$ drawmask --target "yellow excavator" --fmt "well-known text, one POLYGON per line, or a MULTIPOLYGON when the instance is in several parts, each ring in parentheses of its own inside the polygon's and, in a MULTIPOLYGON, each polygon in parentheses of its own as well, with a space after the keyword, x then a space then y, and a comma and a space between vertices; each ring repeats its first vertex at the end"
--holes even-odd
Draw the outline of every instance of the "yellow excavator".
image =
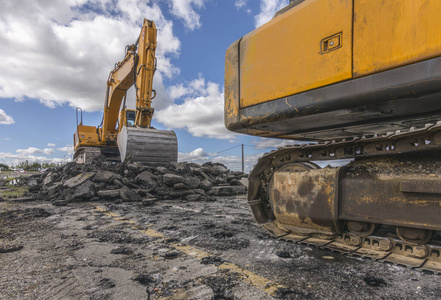
POLYGON ((155 54, 157 43, 157 30, 153 21, 145 19, 137 41, 132 45, 127 45, 124 59, 116 65, 109 75, 105 100, 103 120, 99 127, 83 125, 82 118, 82 110, 77 107, 77 127, 74 137, 74 161, 81 163, 88 162, 103 154, 110 161, 123 161, 130 156, 131 161, 152 164, 166 164, 173 161, 177 162, 177 141, 176 134, 172 131, 158 130, 152 127, 151 123, 154 110, 151 106, 152 100, 157 95, 153 87, 153 78, 156 67, 156 58, 155 54), (134 85, 136 96, 136 110, 126 108, 126 96, 128 89, 134 85))
POLYGON ((249 175, 248 202, 258 223, 276 237, 292 242, 312 245, 361 257, 408 266, 415 269, 441 273, 441 106, 441 1, 421 0, 393 0, 383 1, 361 0, 292 0, 290 4, 276 14, 274 18, 232 44, 226 52, 225 79, 225 123, 228 130, 249 135, 303 141, 263 155, 249 175), (332 161, 334 166, 320 168, 317 163, 323 166, 332 161))

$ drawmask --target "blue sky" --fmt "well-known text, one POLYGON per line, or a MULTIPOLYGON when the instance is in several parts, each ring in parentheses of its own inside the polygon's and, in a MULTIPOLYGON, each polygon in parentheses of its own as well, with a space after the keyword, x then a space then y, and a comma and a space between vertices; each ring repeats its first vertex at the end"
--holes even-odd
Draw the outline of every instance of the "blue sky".
MULTIPOLYGON (((241 144, 245 144, 246 170, 250 170, 260 155, 268 150, 285 145, 286 141, 259 138, 235 134, 226 130, 223 123, 224 54, 230 44, 270 19, 277 10, 288 4, 288 0, 53 0, 42 1, 27 0, 0 0, 2 11, 0 15, 0 53, 2 60, 0 67, 0 163, 15 164, 24 160, 43 162, 65 162, 71 159, 73 152, 73 134, 75 130, 75 107, 83 108, 83 124, 97 126, 101 120, 107 78, 115 63, 123 58, 125 45, 135 42, 144 18, 155 20, 158 30, 158 69, 155 74, 154 87, 158 92, 154 102, 155 112, 153 124, 158 129, 174 130, 178 137, 179 161, 189 161, 201 163, 208 161, 222 162, 235 171, 241 168, 241 144)), ((128 93, 129 105, 134 106, 134 92, 128 93)))

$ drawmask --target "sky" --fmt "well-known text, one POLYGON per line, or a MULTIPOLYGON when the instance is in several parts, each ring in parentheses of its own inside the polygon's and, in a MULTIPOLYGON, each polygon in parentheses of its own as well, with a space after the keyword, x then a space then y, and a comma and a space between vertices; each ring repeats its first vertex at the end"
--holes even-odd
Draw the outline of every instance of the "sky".
MULTIPOLYGON (((19 0, 0 0, 0 58, 0 163, 15 165, 24 161, 58 163, 71 161, 73 153, 73 137, 76 127, 75 108, 80 107, 83 111, 83 124, 98 126, 102 118, 107 77, 116 63, 123 59, 125 46, 134 43, 139 33, 144 18, 155 21, 158 30, 157 69, 154 79, 154 88, 158 93, 152 105, 155 109, 152 125, 156 128, 175 131, 178 138, 178 161, 202 163, 210 161, 223 163, 232 170, 241 170, 241 145, 244 144, 245 172, 249 171, 264 152, 292 143, 288 141, 247 136, 229 132, 224 125, 224 62, 225 52, 230 44, 272 18, 276 11, 289 4, 289 0, 19 0)), ((135 93, 130 90, 127 97, 129 109, 135 107, 135 93)))

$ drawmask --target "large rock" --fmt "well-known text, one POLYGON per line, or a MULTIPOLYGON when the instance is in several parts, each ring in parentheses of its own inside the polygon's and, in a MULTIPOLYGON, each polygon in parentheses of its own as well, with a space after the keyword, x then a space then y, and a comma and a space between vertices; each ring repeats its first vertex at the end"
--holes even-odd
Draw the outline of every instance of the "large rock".
POLYGON ((162 187, 157 190, 156 193, 159 196, 163 199, 172 199, 176 198, 185 199, 185 197, 191 194, 194 194, 194 191, 190 190, 175 190, 171 189, 168 187, 162 187))
POLYGON ((209 163, 204 163, 202 166, 202 171, 203 171, 207 174, 215 175, 216 176, 221 174, 225 174, 229 172, 228 168, 226 168, 223 164, 219 163, 215 163, 207 162, 209 163))
MULTIPOLYGON (((42 183, 43 184, 43 188, 46 188, 57 180, 59 176, 57 173, 53 172, 49 172, 44 179, 42 183)), ((28 184, 29 186, 29 183, 28 184)))
POLYGON ((212 188, 209 194, 211 195, 218 196, 229 196, 234 195, 234 188, 230 186, 217 186, 212 188))
POLYGON ((213 185, 209 180, 205 179, 203 180, 202 180, 199 186, 199 188, 205 191, 208 191, 212 189, 213 185))
POLYGON ((97 192, 97 193, 99 197, 105 200, 110 198, 111 199, 120 197, 120 190, 101 190, 97 192))
POLYGON ((240 186, 242 185, 241 181, 240 181, 237 179, 231 179, 228 183, 232 186, 240 186))
POLYGON ((168 169, 162 166, 160 166, 156 168, 156 171, 160 174, 164 174, 168 173, 168 169))
POLYGON ((201 182, 201 180, 199 178, 195 177, 186 177, 184 182, 189 188, 194 189, 198 188, 201 182))
POLYGON ((187 184, 186 186, 184 183, 177 183, 175 184, 174 184, 172 188, 174 189, 172 190, 188 190, 187 184))
POLYGON ((60 182, 56 182, 58 183, 54 183, 51 187, 50 186, 47 190, 48 195, 50 196, 54 195, 61 189, 62 185, 62 183, 60 182))
POLYGON ((209 194, 211 195, 220 196, 230 196, 234 195, 245 194, 246 192, 246 188, 243 186, 216 186, 218 187, 213 187, 209 194))
POLYGON ((40 185, 36 179, 32 179, 26 184, 28 185, 28 189, 31 191, 36 191, 38 190, 40 185))
POLYGON ((112 182, 115 175, 115 173, 110 171, 105 170, 101 170, 97 172, 94 178, 94 181, 97 182, 112 182))
POLYGON ((216 183, 218 185, 222 184, 226 184, 227 182, 227 178, 223 176, 219 175, 221 176, 216 176, 215 180, 214 178, 214 183, 216 183))
POLYGON ((143 198, 134 191, 134 190, 127 188, 124 188, 120 189, 120 196, 123 201, 128 202, 135 202, 143 200, 141 199, 143 198))
POLYGON ((136 183, 145 188, 149 188, 157 186, 158 183, 157 182, 158 177, 150 172, 149 171, 145 171, 136 176, 135 181, 136 183))
POLYGON ((87 181, 78 187, 73 195, 73 199, 76 200, 87 200, 92 198, 96 195, 94 183, 90 181, 87 181))
POLYGON ((246 187, 242 185, 237 185, 239 186, 233 186, 234 190, 235 190, 235 194, 238 195, 246 194, 247 193, 247 189, 246 187))
POLYGON ((93 176, 95 175, 95 172, 87 172, 78 175, 65 181, 66 182, 62 185, 65 187, 69 188, 73 188, 81 185, 93 176))
POLYGON ((163 184, 167 186, 172 186, 176 184, 177 183, 185 183, 185 181, 184 177, 178 175, 170 174, 165 174, 163 177, 163 184))

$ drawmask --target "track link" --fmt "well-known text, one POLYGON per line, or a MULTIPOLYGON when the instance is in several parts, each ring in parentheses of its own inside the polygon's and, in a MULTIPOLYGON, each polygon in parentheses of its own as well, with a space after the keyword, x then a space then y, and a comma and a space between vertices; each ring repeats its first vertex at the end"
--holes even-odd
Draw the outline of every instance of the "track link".
POLYGON ((436 274, 441 274, 441 244, 436 243, 417 246, 407 244, 395 236, 379 236, 373 235, 366 237, 355 236, 349 233, 337 234, 333 236, 321 237, 292 234, 275 220, 268 198, 268 187, 273 174, 279 167, 287 163, 345 159, 353 159, 361 157, 388 156, 407 153, 419 153, 432 150, 439 150, 441 146, 441 121, 435 124, 428 124, 421 128, 412 128, 405 132, 401 131, 379 135, 362 137, 309 144, 296 145, 284 147, 266 154, 261 157, 249 176, 249 183, 248 202, 252 209, 256 219, 261 225, 275 237, 294 243, 310 245, 356 257, 368 258, 377 261, 393 264, 436 274))

